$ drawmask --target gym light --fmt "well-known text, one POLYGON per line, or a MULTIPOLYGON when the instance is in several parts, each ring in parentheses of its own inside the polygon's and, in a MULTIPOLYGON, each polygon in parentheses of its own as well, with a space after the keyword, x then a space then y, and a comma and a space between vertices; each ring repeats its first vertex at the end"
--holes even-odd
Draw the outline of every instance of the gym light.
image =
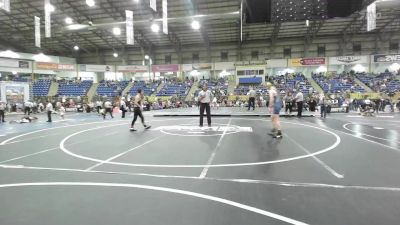
POLYGON ((10 50, 5 50, 7 51, 1 51, 0 53, 0 57, 13 58, 19 58, 20 56, 19 54, 14 52, 10 50))
POLYGON ((68 17, 65 18, 65 23, 68 24, 72 24, 73 22, 72 18, 68 17))
POLYGON ((113 30, 113 34, 118 36, 121 35, 121 29, 118 27, 114 27, 113 30))
POLYGON ((48 3, 45 7, 45 10, 50 12, 54 12, 55 11, 55 7, 53 5, 49 4, 48 3))
POLYGON ((75 45, 74 48, 75 51, 78 51, 79 50, 79 46, 75 45))
POLYGON ((113 55, 116 59, 118 57, 118 53, 114 52, 113 55))
POLYGON ((151 26, 151 30, 156 33, 159 32, 160 27, 159 26, 158 24, 152 24, 151 26))
POLYGON ((145 55, 145 59, 148 60, 149 58, 149 56, 147 55, 145 55))
POLYGON ((12 74, 15 75, 18 73, 16 71, 12 71, 12 74))
POLYGON ((138 0, 134 0, 135 3, 138 3, 140 1, 138 0))
POLYGON ((86 4, 90 7, 96 6, 95 5, 95 1, 93 0, 86 0, 86 4))
POLYGON ((201 29, 200 28, 200 23, 197 21, 193 21, 191 24, 192 28, 195 30, 201 29))

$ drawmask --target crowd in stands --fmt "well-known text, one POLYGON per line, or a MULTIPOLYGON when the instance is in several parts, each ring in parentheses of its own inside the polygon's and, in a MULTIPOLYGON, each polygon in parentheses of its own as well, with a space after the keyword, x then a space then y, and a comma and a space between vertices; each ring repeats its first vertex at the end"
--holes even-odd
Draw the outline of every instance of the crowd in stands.
POLYGON ((187 96, 190 89, 193 84, 193 81, 188 79, 187 78, 184 82, 180 82, 176 80, 178 79, 170 79, 164 81, 164 85, 160 91, 155 95, 160 97, 165 96, 170 96, 185 97, 187 96))
POLYGON ((146 83, 145 81, 134 81, 133 85, 129 92, 130 95, 132 96, 136 95, 138 90, 140 89, 144 91, 144 95, 147 96, 149 96, 155 93, 160 83, 159 81, 155 81, 146 83))
POLYGON ((328 76, 321 73, 319 74, 312 74, 312 77, 316 82, 322 89, 324 92, 329 94, 332 93, 348 92, 355 93, 361 93, 365 92, 364 88, 357 84, 354 80, 354 76, 349 73, 336 74, 332 76, 328 76))
POLYGON ((121 96, 122 93, 124 89, 128 86, 129 82, 130 81, 116 81, 110 80, 112 81, 106 81, 104 80, 99 83, 99 85, 96 91, 97 95, 102 96, 113 97, 117 96, 121 96))
POLYGON ((356 74, 356 77, 373 90, 374 92, 391 93, 400 91, 400 81, 396 79, 396 75, 392 73, 388 72, 385 72, 378 75, 372 75, 364 73, 360 73, 356 74))

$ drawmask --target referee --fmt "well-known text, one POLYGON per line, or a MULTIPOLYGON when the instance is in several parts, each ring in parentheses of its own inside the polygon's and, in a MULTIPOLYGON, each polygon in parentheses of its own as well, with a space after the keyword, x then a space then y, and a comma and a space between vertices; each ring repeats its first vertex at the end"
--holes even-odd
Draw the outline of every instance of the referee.
POLYGON ((209 127, 211 127, 211 120, 210 107, 210 103, 213 97, 213 95, 211 91, 209 90, 208 89, 207 85, 204 85, 198 96, 199 96, 200 106, 200 127, 204 126, 203 125, 203 122, 204 110, 206 110, 207 118, 207 122, 209 127))

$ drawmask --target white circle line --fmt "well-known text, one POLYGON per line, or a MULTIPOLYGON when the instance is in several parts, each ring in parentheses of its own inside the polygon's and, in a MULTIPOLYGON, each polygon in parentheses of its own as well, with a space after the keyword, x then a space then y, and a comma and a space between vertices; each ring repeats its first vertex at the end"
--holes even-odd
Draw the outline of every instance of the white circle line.
MULTIPOLYGON (((371 135, 360 132, 357 132, 352 130, 347 127, 349 125, 359 125, 361 124, 347 123, 343 125, 343 128, 348 131, 361 135, 370 137, 378 139, 387 141, 391 142, 393 140, 378 137, 371 135)), ((396 141, 393 142, 399 143, 400 143, 400 142, 396 141)))
MULTIPOLYGON (((283 122, 286 123, 310 127, 324 131, 335 136, 336 142, 332 145, 319 151, 309 154, 283 159, 270 161, 247 163, 224 164, 202 165, 168 165, 146 164, 137 164, 117 162, 106 162, 106 160, 102 160, 88 157, 76 154, 70 151, 64 146, 66 141, 72 137, 81 133, 100 128, 93 128, 74 133, 64 138, 60 143, 60 149, 65 153, 71 156, 82 159, 86 160, 100 163, 105 164, 119 165, 137 167, 142 167, 165 168, 201 168, 208 167, 212 168, 223 167, 230 167, 249 166, 264 165, 278 163, 287 162, 307 158, 322 154, 332 150, 338 146, 341 142, 341 138, 335 133, 331 131, 318 127, 313 126, 311 125, 294 123, 290 122, 283 122)), ((259 120, 265 121, 267 120, 260 119, 259 120)))
POLYGON ((231 206, 248 211, 278 220, 291 224, 296 225, 307 225, 306 223, 295 220, 281 215, 250 206, 233 201, 209 195, 188 191, 176 189, 154 186, 133 184, 115 183, 107 183, 85 182, 39 182, 37 183, 26 183, 4 184, 0 185, 0 188, 21 187, 46 186, 84 186, 107 187, 113 187, 132 188, 149 190, 165 192, 178 194, 203 199, 220 203, 231 206))

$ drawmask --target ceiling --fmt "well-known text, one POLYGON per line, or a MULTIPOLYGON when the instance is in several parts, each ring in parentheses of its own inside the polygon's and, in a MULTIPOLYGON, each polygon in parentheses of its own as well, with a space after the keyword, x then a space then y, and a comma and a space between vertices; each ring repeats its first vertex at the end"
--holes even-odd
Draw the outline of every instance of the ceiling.
MULTIPOLYGON (((40 52, 69 56, 74 54, 73 46, 78 44, 82 52, 92 52, 114 49, 118 51, 128 48, 144 49, 146 51, 160 47, 172 47, 177 51, 186 46, 197 45, 209 48, 213 45, 224 43, 235 43, 240 44, 240 0, 168 0, 169 34, 151 32, 150 25, 157 22, 162 28, 161 20, 162 16, 161 0, 157 0, 157 12, 152 11, 149 6, 149 0, 100 0, 96 0, 96 5, 92 8, 86 5, 85 0, 51 0, 51 4, 55 6, 56 10, 52 15, 52 38, 44 38, 44 0, 11 0, 11 13, 0 10, 0 49, 10 48, 16 50, 35 53, 40 52), (135 46, 126 46, 125 27, 125 10, 133 10, 135 25, 135 46), (33 21, 34 16, 42 17, 42 49, 36 48, 34 44, 34 30, 33 21), (93 26, 78 30, 68 30, 64 21, 66 17, 71 17, 75 23, 87 25, 89 21, 93 21, 93 26), (201 30, 193 30, 190 25, 196 15, 202 15, 195 18, 201 22, 201 30), (116 25, 122 29, 121 36, 115 36, 111 31, 116 25)), ((243 42, 262 41, 273 41, 285 38, 309 38, 366 33, 365 13, 356 12, 346 18, 322 19, 310 22, 310 26, 305 26, 305 21, 277 23, 261 23, 243 24, 243 42)), ((394 1, 387 1, 378 4, 377 32, 400 32, 400 1, 394 1)))

